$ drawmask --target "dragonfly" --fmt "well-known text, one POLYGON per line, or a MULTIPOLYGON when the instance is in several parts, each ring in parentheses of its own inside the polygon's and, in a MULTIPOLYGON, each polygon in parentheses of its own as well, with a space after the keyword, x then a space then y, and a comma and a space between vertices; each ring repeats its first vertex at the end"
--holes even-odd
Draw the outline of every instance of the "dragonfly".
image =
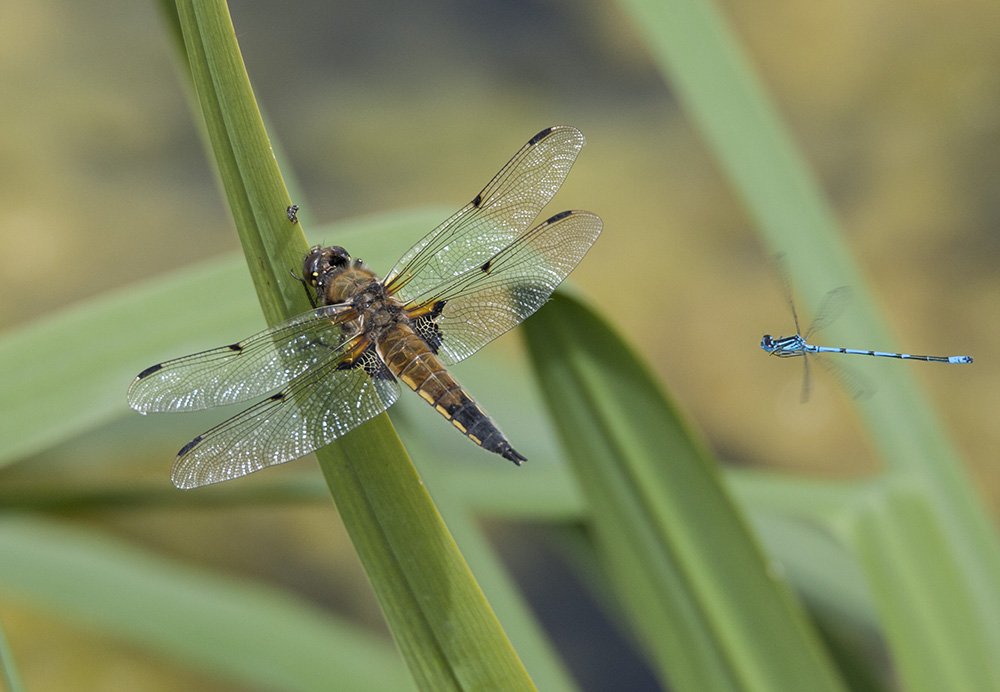
POLYGON ((303 261, 301 280, 314 308, 237 343, 170 360, 144 369, 127 391, 129 406, 143 414, 205 409, 267 397, 187 443, 179 452, 171 470, 171 480, 178 488, 192 488, 229 480, 304 456, 382 413, 398 399, 401 382, 430 404, 472 442, 518 465, 527 459, 516 451, 494 422, 447 370, 532 315, 585 256, 603 230, 600 216, 583 210, 562 211, 528 228, 562 185, 586 140, 573 126, 548 127, 530 139, 471 201, 411 247, 383 279, 340 246, 313 247, 303 261))
MULTIPOLYGON (((803 403, 808 399, 810 383, 809 374, 809 356, 828 353, 839 353, 956 364, 966 364, 974 362, 972 356, 932 356, 839 347, 818 346, 808 342, 809 338, 835 321, 851 301, 852 293, 850 287, 844 286, 833 289, 823 298, 812 322, 804 334, 800 327, 786 274, 786 297, 791 310, 796 331, 795 335, 784 337, 773 337, 768 334, 763 335, 760 347, 771 355, 784 358, 793 357, 803 357, 804 373, 802 396, 803 403)), ((822 361, 854 398, 863 398, 871 393, 871 389, 854 374, 840 366, 836 366, 822 361)))

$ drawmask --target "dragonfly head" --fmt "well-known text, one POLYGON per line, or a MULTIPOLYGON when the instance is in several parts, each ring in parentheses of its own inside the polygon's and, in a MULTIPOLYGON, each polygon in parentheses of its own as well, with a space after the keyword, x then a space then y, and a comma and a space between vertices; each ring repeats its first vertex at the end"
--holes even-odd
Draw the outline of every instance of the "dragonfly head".
POLYGON ((317 245, 311 248, 310 252, 305 258, 303 268, 303 277, 314 287, 325 282, 331 273, 340 271, 349 266, 351 261, 350 255, 343 247, 337 246, 322 247, 317 245))
POLYGON ((765 334, 762 339, 760 346, 762 349, 770 353, 776 349, 776 345, 774 341, 770 335, 765 334))

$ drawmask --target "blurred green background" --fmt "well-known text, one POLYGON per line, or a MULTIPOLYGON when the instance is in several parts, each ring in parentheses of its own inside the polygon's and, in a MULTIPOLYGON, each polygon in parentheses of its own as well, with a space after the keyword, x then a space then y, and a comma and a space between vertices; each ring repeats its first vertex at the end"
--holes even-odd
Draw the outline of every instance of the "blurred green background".
MULTIPOLYGON (((762 333, 792 332, 778 277, 732 190, 618 6, 562 0, 485 3, 431 2, 310 3, 232 3, 231 11, 243 55, 272 136, 300 182, 300 217, 308 228, 354 216, 426 204, 456 209, 474 195, 527 138, 547 125, 570 124, 583 130, 589 142, 550 211, 583 207, 603 216, 605 232, 572 281, 635 343, 725 461, 849 479, 874 469, 875 461, 848 404, 831 379, 816 371, 811 402, 799 406, 800 366, 766 357, 757 346, 762 333)), ((968 469, 995 514, 999 506, 996 362, 1000 200, 1000 11, 994 2, 768 2, 731 1, 720 5, 836 210, 848 243, 873 286, 898 342, 841 345, 975 356, 969 369, 887 361, 885 368, 911 367, 969 465, 968 469)), ((152 3, 13 1, 0 6, 0 242, 0 327, 10 331, 71 305, 239 248, 232 223, 200 141, 168 31, 152 3)), ((345 536, 331 542, 332 505, 320 502, 303 507, 65 512, 63 520, 97 527, 183 560, 271 582, 315 599, 377 630, 382 620, 345 536)), ((148 657, 139 646, 97 636, 0 592, 0 613, 31 689, 234 689, 148 657)), ((0 484, 70 476, 98 486, 109 474, 164 485, 174 451, 220 415, 153 422, 127 411, 124 378, 120 421, 0 473, 0 484)), ((518 572, 539 583, 553 570, 530 571, 545 543, 533 532, 493 524, 491 531, 518 572)), ((460 366, 455 370, 516 443, 517 428, 503 412, 460 366)), ((614 661, 590 660, 594 690, 614 661)), ((520 347, 512 335, 493 347, 501 355, 520 347)), ((462 442, 429 412, 421 421, 462 442)), ((192 349, 216 346, 190 334, 192 349)), ((156 315, 135 314, 138 330, 156 315)), ((310 459, 289 465, 313 472, 310 459)), ((387 254, 401 254, 418 235, 387 254)), ((816 307, 801 299, 800 316, 816 307)))

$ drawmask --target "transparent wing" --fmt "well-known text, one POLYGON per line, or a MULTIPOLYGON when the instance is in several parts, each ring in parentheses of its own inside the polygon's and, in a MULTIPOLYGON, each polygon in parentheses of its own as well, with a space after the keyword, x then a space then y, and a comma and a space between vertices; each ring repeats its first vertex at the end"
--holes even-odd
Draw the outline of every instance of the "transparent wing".
MULTIPOLYGON (((793 317, 796 333, 802 335, 793 298, 791 277, 787 259, 785 253, 779 252, 774 255, 774 262, 779 275, 781 278, 784 295, 793 317)), ((808 391, 804 391, 803 396, 803 403, 808 396, 808 391)))
POLYGON ((567 211, 556 215, 528 231, 494 254, 484 259, 476 266, 423 294, 406 306, 409 313, 420 319, 432 320, 436 326, 438 355, 445 364, 452 364, 462 360, 521 322, 545 303, 555 289, 584 257, 602 231, 602 221, 597 215, 584 211, 567 211))
POLYGON ((837 382, 840 386, 852 399, 861 400, 869 399, 876 390, 875 385, 859 371, 843 363, 837 362, 827 354, 815 354, 816 359, 821 365, 837 382))
POLYGON ((386 277, 387 288, 405 303, 458 275, 482 264, 499 252, 524 232, 562 185, 585 141, 581 131, 569 126, 555 126, 542 131, 528 141, 472 201, 418 242, 396 264, 386 277))
POLYGON ((811 390, 811 378, 809 365, 810 359, 809 357, 803 357, 803 374, 802 387, 800 401, 804 404, 808 401, 811 390))
POLYGON ((240 413, 191 441, 180 451, 171 471, 171 480, 178 488, 191 488, 225 481, 301 457, 327 444, 387 409, 399 397, 399 386, 373 350, 368 350, 357 360, 358 367, 339 369, 337 360, 329 359, 297 376, 280 392, 240 413))
POLYGON ((842 286, 832 290, 825 295, 820 304, 813 320, 807 331, 803 336, 808 339, 810 335, 825 328, 834 322, 842 313, 852 298, 852 290, 847 286, 842 286))
POLYGON ((128 402, 132 408, 142 413, 205 409, 248 400, 276 390, 307 370, 335 361, 343 354, 345 344, 341 344, 341 322, 355 315, 347 305, 329 305, 297 316, 238 343, 167 361, 146 369, 132 383, 128 392, 128 402))

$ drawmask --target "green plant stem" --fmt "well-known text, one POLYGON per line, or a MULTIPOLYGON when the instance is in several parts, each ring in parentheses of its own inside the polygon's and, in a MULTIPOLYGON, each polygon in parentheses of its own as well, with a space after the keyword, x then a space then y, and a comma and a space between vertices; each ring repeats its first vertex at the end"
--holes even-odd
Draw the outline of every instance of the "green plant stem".
MULTIPOLYGON (((384 413, 316 454, 339 511, 371 581, 397 643, 419 687, 424 690, 535 689, 436 510, 384 413)), ((210 140, 262 308, 269 325, 309 308, 300 284, 289 275, 289 268, 299 268, 307 247, 300 224, 291 224, 284 214, 289 200, 247 77, 226 5, 220 0, 181 0, 176 7, 196 92, 205 118, 210 140)))

